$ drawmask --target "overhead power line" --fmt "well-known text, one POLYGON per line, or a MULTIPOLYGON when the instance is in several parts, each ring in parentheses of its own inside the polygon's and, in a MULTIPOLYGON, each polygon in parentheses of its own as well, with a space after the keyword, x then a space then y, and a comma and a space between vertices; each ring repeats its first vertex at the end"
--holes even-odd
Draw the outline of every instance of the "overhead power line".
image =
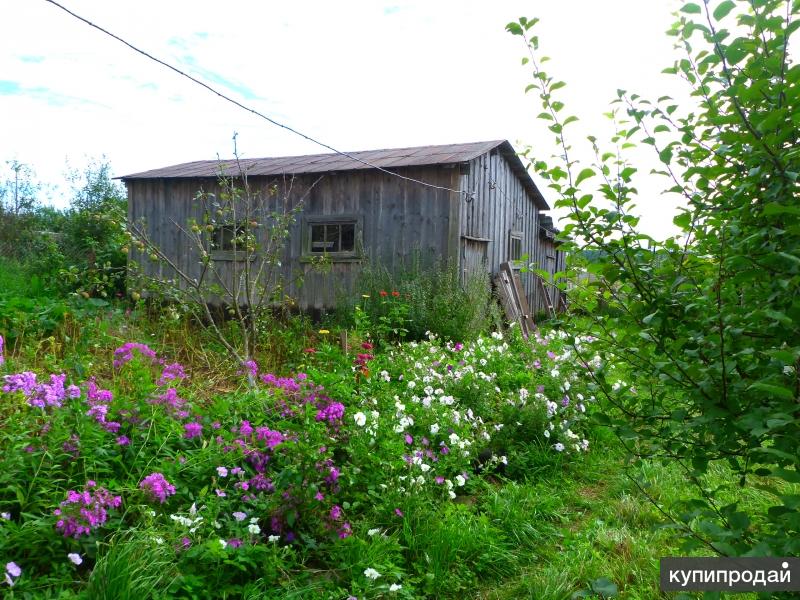
POLYGON ((327 144, 274 119, 249 106, 243 104, 211 86, 168 63, 139 48, 126 40, 68 9, 54 0, 44 0, 75 18, 121 43, 141 55, 155 62, 213 93, 222 99, 275 125, 337 154, 348 158, 369 167, 397 178, 431 188, 467 196, 467 192, 433 184, 420 180, 402 175, 379 166, 346 152, 341 151, 327 144))

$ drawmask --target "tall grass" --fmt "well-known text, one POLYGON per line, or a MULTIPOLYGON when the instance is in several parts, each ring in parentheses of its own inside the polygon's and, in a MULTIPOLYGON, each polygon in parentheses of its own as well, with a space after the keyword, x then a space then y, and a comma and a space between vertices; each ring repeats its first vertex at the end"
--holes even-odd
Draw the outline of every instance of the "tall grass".
POLYGON ((363 266, 356 287, 356 292, 353 297, 339 299, 336 316, 338 321, 345 325, 352 325, 353 309, 358 302, 374 323, 388 311, 380 292, 399 291, 401 300, 408 303, 409 309, 406 339, 415 340, 423 339, 429 331, 443 338, 458 341, 472 339, 503 322, 500 310, 492 294, 488 273, 475 274, 463 281, 456 262, 432 258, 417 250, 397 269, 392 270, 377 262, 369 263, 363 266))

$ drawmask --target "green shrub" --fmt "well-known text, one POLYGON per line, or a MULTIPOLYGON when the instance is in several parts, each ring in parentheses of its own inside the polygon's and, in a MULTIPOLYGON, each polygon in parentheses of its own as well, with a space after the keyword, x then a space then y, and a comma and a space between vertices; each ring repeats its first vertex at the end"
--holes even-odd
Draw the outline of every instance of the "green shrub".
POLYGON ((488 274, 476 275, 463 282, 456 262, 430 259, 416 251, 400 268, 393 272, 381 265, 372 263, 363 267, 357 283, 354 298, 340 300, 337 315, 340 322, 351 326, 356 323, 353 315, 356 308, 361 309, 372 334, 378 341, 417 340, 425 339, 429 331, 444 339, 457 341, 473 339, 502 322, 499 309, 491 293, 488 274))

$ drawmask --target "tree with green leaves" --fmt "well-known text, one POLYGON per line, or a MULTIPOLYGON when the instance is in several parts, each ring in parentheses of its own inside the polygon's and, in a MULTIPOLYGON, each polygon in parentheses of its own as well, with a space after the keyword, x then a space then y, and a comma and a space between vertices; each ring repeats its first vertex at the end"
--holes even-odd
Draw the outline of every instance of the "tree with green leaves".
MULTIPOLYGON (((582 315, 589 315, 587 330, 598 338, 595 347, 603 360, 598 363, 583 355, 602 399, 595 416, 600 424, 611 429, 635 461, 647 457, 679 464, 695 491, 681 508, 659 507, 680 528, 690 546, 701 546, 723 555, 796 555, 800 553, 800 210, 797 179, 800 172, 800 65, 790 63, 788 42, 800 26, 798 0, 725 0, 684 3, 669 31, 683 55, 667 70, 690 84, 695 106, 683 106, 666 96, 653 101, 620 90, 612 114, 618 127, 606 150, 594 136, 588 142, 596 159, 588 166, 574 160, 569 134, 575 116, 565 116, 564 105, 557 98, 565 84, 543 71, 538 40, 532 29, 537 19, 521 19, 507 28, 524 39, 530 54, 522 61, 532 68, 533 83, 544 111, 539 115, 557 138, 556 161, 527 154, 534 169, 558 195, 556 206, 569 210, 563 234, 568 251, 590 251, 592 262, 573 267, 587 269, 597 277, 577 280, 570 299, 582 315), (649 146, 658 156, 666 190, 683 196, 684 206, 674 220, 681 235, 658 241, 640 230, 635 208, 637 171, 630 156, 649 146), (756 485, 771 495, 773 505, 763 513, 750 512, 738 502, 720 499, 742 497, 736 489, 756 485), (717 488, 709 488, 707 473, 717 463, 724 463, 731 482, 717 488), (625 373, 635 386, 612 385, 619 373, 625 373)), ((575 319, 572 328, 588 321, 575 319)))

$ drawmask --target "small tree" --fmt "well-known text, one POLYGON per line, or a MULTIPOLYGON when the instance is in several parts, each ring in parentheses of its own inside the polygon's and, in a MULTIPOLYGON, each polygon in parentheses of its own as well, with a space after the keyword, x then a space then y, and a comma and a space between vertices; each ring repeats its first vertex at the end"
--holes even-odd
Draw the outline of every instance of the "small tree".
POLYGON ((209 325, 219 341, 238 364, 249 366, 257 349, 260 325, 274 306, 284 302, 284 279, 282 275, 285 246, 297 214, 302 210, 303 202, 315 185, 316 181, 301 193, 294 191, 294 179, 289 177, 273 180, 266 189, 254 189, 236 149, 234 136, 234 160, 227 164, 221 163, 216 190, 201 190, 196 194, 194 216, 186 223, 169 222, 199 257, 195 270, 182 269, 173 256, 155 242, 146 222, 128 222, 128 233, 139 255, 161 264, 168 275, 164 278, 149 275, 132 260, 130 278, 152 294, 177 304, 198 320, 209 325), (224 328, 212 309, 213 305, 224 307, 228 315, 238 326, 235 335, 224 328), (221 254, 225 254, 223 264, 214 259, 221 254), (231 266, 223 270, 221 264, 231 266))
POLYGON ((111 178, 111 166, 104 158, 98 161, 93 160, 81 171, 74 169, 67 173, 73 188, 72 198, 62 226, 63 239, 61 244, 67 265, 59 274, 62 285, 83 294, 105 297, 110 294, 124 292, 127 260, 126 245, 128 241, 125 228, 127 202, 124 189, 111 178))
POLYGON ((38 205, 41 185, 36 179, 33 169, 28 165, 17 160, 8 160, 6 164, 7 170, 0 182, 0 254, 17 258, 23 258, 25 253, 20 242, 30 230, 33 223, 32 214, 38 205))
MULTIPOLYGON (((593 258, 585 267, 597 276, 592 283, 572 290, 572 304, 591 321, 587 331, 598 337, 606 362, 591 371, 604 402, 597 421, 611 428, 633 457, 655 457, 679 464, 698 493, 677 512, 666 512, 682 529, 692 545, 706 545, 722 555, 758 554, 795 555, 800 551, 800 497, 780 483, 800 483, 800 378, 800 212, 797 182, 799 170, 798 130, 800 66, 791 64, 787 50, 800 7, 796 0, 725 1, 684 4, 670 32, 685 55, 667 70, 689 83, 698 105, 685 108, 666 96, 652 102, 620 90, 613 113, 618 129, 607 152, 589 136, 596 160, 591 166, 578 165, 565 132, 576 117, 563 115, 564 104, 554 98, 563 84, 542 70, 537 38, 529 33, 536 20, 521 19, 507 27, 512 34, 523 36, 531 54, 523 60, 534 68, 531 89, 538 91, 544 111, 541 115, 560 146, 557 164, 531 156, 531 164, 559 196, 556 205, 569 210, 565 244, 574 254, 587 249, 593 258), (668 191, 683 195, 686 206, 674 220, 682 235, 662 241, 640 232, 634 208, 636 170, 626 156, 638 143, 654 148, 663 166, 658 174, 668 179, 668 191), (751 484, 753 475, 773 477, 758 483, 773 498, 768 510, 752 513, 736 501, 720 502, 723 489, 751 484), (710 489, 705 474, 715 462, 725 462, 736 480, 710 489), (634 387, 612 385, 610 364, 637 381, 634 387)), ((590 366, 591 356, 580 356, 590 366)))

